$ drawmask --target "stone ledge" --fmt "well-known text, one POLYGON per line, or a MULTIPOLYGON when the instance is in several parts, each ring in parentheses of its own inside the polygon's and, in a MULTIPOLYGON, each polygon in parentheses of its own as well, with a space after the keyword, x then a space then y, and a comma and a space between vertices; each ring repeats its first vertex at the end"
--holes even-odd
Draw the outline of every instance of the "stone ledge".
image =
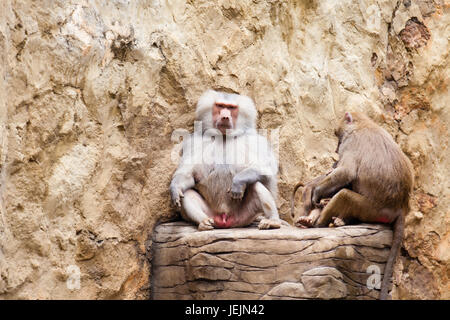
POLYGON ((375 264, 382 273, 389 253, 393 233, 388 226, 363 224, 333 228, 321 228, 301 229, 285 226, 280 229, 259 231, 255 224, 247 228, 221 229, 200 232, 192 225, 181 221, 161 224, 155 228, 153 236, 152 282, 151 293, 153 299, 377 299, 379 294, 378 290, 368 288, 366 284, 371 273, 367 272, 368 267, 375 264))

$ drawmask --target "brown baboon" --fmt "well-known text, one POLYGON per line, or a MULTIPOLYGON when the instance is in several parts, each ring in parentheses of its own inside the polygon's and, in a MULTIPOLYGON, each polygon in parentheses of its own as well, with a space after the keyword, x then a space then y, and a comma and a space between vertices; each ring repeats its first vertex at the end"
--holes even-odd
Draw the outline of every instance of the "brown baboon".
POLYGON ((296 224, 305 227, 327 227, 332 221, 335 226, 343 225, 353 218, 363 222, 393 224, 394 232, 393 243, 385 269, 383 280, 381 287, 380 299, 386 299, 388 294, 388 284, 392 274, 392 268, 399 251, 403 237, 404 217, 409 210, 409 198, 412 192, 413 184, 413 171, 412 164, 392 138, 391 135, 363 114, 358 112, 347 112, 335 133, 339 139, 338 148, 339 160, 331 172, 318 178, 307 184, 303 193, 303 211, 305 215, 296 220, 296 224), (323 199, 332 198, 324 203, 323 199))

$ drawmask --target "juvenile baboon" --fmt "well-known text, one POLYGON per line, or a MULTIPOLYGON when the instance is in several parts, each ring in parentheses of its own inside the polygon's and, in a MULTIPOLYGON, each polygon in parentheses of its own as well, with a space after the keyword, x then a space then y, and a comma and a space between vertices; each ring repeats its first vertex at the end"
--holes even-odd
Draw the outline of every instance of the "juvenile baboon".
POLYGON ((347 112, 335 132, 339 140, 338 147, 339 161, 331 172, 314 180, 305 186, 303 201, 303 211, 306 215, 299 218, 296 224, 306 227, 326 227, 331 222, 339 227, 352 219, 356 219, 362 222, 393 224, 394 233, 392 247, 386 265, 381 288, 380 299, 386 299, 388 294, 388 284, 392 274, 392 268, 399 251, 403 237, 404 223, 404 217, 409 210, 409 198, 412 192, 413 184, 413 171, 412 164, 392 138, 391 135, 363 114, 358 112, 347 112), (324 206, 321 200, 332 197, 324 206))
POLYGON ((197 224, 199 230, 208 230, 216 228, 246 227, 262 214, 263 216, 259 223, 259 229, 279 228, 281 223, 275 201, 277 194, 277 183, 276 178, 278 165, 267 139, 255 131, 257 111, 252 100, 245 96, 209 90, 202 95, 198 102, 196 112, 196 120, 201 121, 202 129, 199 134, 194 133, 184 142, 182 159, 174 175, 170 187, 171 197, 175 206, 181 210, 182 217, 197 224))

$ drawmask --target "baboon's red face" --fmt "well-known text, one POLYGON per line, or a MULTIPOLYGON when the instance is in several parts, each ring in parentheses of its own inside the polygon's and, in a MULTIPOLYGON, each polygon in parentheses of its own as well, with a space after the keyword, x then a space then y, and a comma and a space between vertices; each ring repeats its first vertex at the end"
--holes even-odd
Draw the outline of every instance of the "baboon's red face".
POLYGON ((221 102, 216 102, 213 107, 212 112, 212 118, 214 127, 221 131, 222 134, 226 134, 226 130, 235 128, 238 115, 239 111, 238 105, 221 102))

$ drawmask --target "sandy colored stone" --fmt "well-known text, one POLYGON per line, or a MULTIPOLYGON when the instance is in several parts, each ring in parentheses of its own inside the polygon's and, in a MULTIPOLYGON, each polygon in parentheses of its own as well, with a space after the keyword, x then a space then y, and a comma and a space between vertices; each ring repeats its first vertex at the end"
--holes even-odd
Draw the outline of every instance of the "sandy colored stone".
MULTIPOLYGON (((177 163, 171 159, 178 141, 171 140, 175 129, 193 130, 195 103, 203 91, 210 88, 246 94, 254 99, 259 113, 258 126, 273 131, 280 162, 278 207, 282 217, 291 223, 289 200, 293 185, 327 172, 337 157, 334 124, 344 111, 362 110, 391 133, 414 165, 416 182, 410 212, 406 218, 405 238, 399 261, 395 267, 394 299, 450 299, 448 287, 450 206, 449 107, 449 6, 442 0, 282 1, 223 0, 219 1, 92 1, 56 0, 44 3, 24 0, 5 0, 0 2, 0 299, 49 299, 145 299, 151 296, 152 233, 156 223, 176 219, 177 215, 170 204, 168 187, 177 163), (81 287, 78 291, 67 288, 67 271, 72 265, 80 268, 81 287)), ((276 254, 298 261, 318 262, 314 252, 335 246, 337 241, 353 241, 353 235, 320 243, 313 237, 299 244, 300 256, 285 244, 296 237, 289 232, 280 242, 267 240, 265 247, 256 246, 247 268, 273 265, 272 261, 262 262, 261 254, 276 254)), ((212 254, 228 246, 235 251, 234 234, 197 252, 212 254)), ((177 263, 185 257, 175 249, 160 261, 177 263)), ((168 233, 163 239, 177 247, 178 234, 168 233)), ((216 297, 228 297, 234 289, 225 286, 216 297)), ((369 250, 361 255, 378 262, 381 258, 369 250)), ((356 258, 354 252, 338 251, 340 257, 356 258)), ((229 260, 211 262, 212 266, 226 267, 229 260)), ((374 233, 370 246, 377 246, 382 240, 374 233)), ((244 255, 230 256, 226 259, 246 260, 244 255)), ((204 240, 205 234, 195 239, 197 248, 204 240)), ((249 246, 256 238, 241 239, 249 246)), ((265 284, 255 290, 267 292, 265 284)), ((200 255, 196 263, 205 263, 200 255)))
POLYGON ((260 230, 254 225, 248 228, 221 230, 199 231, 193 226, 185 222, 174 222, 157 225, 153 235, 153 252, 152 267, 153 281, 151 290, 153 299, 252 299, 372 299, 378 297, 379 291, 367 288, 367 282, 372 273, 367 271, 369 267, 376 267, 382 275, 392 239, 392 231, 385 226, 375 225, 346 226, 338 228, 300 229, 285 226, 277 230, 260 230), (168 261, 165 257, 176 247, 185 253, 183 260, 168 261), (267 251, 266 246, 274 241, 278 243, 278 247, 267 251), (179 238, 169 241, 166 236, 170 233, 176 234, 179 238), (210 244, 223 243, 215 250, 210 251, 210 244), (227 241, 234 245, 223 245, 227 241))

